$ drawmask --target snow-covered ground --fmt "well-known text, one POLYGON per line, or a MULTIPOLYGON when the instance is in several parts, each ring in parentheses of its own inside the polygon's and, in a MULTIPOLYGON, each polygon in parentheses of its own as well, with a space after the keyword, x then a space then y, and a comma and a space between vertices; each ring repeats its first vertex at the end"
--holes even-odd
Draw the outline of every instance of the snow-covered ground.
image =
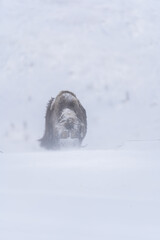
POLYGON ((82 151, 39 153, 4 154, 1 159, 0 178, 0 207, 1 211, 0 218, 0 240, 29 240, 50 240, 54 239, 59 240, 100 240, 104 240, 108 239, 113 240, 126 240, 130 239, 137 240, 160 240, 160 189, 159 185, 160 179, 160 170, 159 151, 152 152, 152 151, 115 150, 101 151, 86 150, 82 151))
POLYGON ((94 240, 103 239, 118 240, 116 239, 153 240, 160 240, 160 191, 159 187, 160 177, 160 80, 160 24, 160 1, 154 0, 29 0, 0 0, 0 113, 0 152, 0 180, 0 240, 40 240, 66 240, 79 239, 94 240), (69 90, 75 93, 87 111, 88 123, 88 132, 81 151, 48 152, 39 148, 37 140, 43 136, 45 108, 49 99, 56 96, 62 90, 69 90))

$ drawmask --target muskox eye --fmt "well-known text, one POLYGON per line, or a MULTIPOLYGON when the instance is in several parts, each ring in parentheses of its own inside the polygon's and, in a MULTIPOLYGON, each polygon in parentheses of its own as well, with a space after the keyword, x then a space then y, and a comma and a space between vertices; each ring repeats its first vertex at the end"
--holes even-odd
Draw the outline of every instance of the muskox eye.
POLYGON ((68 138, 69 136, 68 132, 66 131, 65 131, 61 133, 61 138, 64 139, 68 138))

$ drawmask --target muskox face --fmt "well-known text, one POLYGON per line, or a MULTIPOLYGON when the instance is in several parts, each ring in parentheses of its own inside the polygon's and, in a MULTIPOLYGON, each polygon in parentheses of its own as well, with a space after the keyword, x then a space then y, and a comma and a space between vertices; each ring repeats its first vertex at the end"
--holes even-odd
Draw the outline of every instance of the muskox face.
POLYGON ((58 121, 55 125, 55 131, 58 141, 59 146, 60 148, 65 147, 76 147, 80 146, 80 142, 81 128, 81 123, 79 119, 77 117, 74 111, 68 108, 65 108, 62 112, 58 121))
POLYGON ((43 137, 40 141, 41 141, 41 146, 46 147, 44 148, 54 149, 66 147, 78 147, 80 146, 83 139, 85 137, 87 128, 86 113, 84 109, 77 98, 73 93, 66 91, 62 91, 55 99, 51 99, 47 107, 46 117, 45 132, 44 136, 43 137))

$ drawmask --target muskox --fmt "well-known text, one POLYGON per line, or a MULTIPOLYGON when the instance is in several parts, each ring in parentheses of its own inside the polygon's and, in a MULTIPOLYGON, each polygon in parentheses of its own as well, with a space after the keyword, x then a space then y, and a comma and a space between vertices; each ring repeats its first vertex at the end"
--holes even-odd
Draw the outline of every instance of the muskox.
POLYGON ((69 91, 61 91, 56 98, 51 98, 47 106, 46 114, 45 119, 45 131, 43 136, 40 140, 40 145, 47 149, 60 149, 64 147, 80 147, 83 140, 86 134, 87 130, 87 121, 86 112, 80 102, 77 98, 75 94, 69 91))

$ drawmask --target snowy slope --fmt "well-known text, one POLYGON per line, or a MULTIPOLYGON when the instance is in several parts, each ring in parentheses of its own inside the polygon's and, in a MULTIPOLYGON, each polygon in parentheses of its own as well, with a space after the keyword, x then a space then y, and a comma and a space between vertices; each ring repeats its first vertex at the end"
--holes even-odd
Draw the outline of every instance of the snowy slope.
POLYGON ((0 207, 1 211, 0 218, 0 239, 3 240, 42 240, 49 240, 53 239, 60 240, 100 240, 104 240, 108 239, 113 240, 126 240, 130 239, 137 240, 159 240, 160 236, 160 210, 159 206, 160 200, 160 188, 159 190, 160 174, 159 150, 154 152, 146 150, 144 151, 129 151, 125 150, 109 151, 77 151, 41 153, 2 154, 2 158, 0 162, 0 207))

